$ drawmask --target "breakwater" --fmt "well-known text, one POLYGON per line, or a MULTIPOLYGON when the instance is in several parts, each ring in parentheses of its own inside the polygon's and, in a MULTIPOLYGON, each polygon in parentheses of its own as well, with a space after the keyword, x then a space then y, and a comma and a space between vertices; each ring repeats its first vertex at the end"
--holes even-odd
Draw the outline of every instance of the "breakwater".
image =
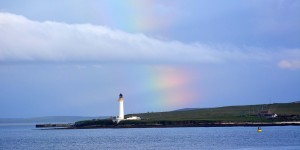
POLYGON ((74 124, 64 124, 60 123, 62 124, 36 124, 36 128, 69 128, 73 127, 74 124))

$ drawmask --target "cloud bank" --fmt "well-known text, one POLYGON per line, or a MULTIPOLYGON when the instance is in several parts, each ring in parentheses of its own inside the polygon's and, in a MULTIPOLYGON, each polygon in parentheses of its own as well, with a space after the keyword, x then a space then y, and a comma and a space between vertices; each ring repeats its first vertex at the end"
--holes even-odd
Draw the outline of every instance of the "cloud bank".
MULTIPOLYGON (((121 31, 102 26, 89 24, 71 24, 49 21, 41 22, 30 20, 23 16, 2 12, 0 15, 0 62, 94 62, 117 63, 199 63, 203 62, 208 63, 217 63, 229 61, 239 61, 256 60, 256 61, 277 59, 280 52, 272 52, 257 48, 246 47, 240 48, 232 46, 209 45, 198 43, 184 43, 177 41, 165 41, 157 39, 141 34, 134 34, 121 31)), ((280 55, 280 59, 288 59, 280 55)), ((299 50, 294 50, 298 52, 299 50)))

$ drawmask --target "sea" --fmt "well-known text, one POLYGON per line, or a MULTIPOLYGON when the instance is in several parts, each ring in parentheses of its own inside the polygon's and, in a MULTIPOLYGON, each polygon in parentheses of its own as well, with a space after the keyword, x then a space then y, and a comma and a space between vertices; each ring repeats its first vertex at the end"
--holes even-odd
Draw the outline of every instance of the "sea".
POLYGON ((300 150, 300 126, 288 126, 262 127, 263 132, 257 132, 257 127, 192 127, 170 128, 132 128, 110 129, 72 129, 46 130, 36 129, 34 124, 0 124, 0 150, 69 150, 111 150, 160 150, 201 150, 256 150, 300 150))

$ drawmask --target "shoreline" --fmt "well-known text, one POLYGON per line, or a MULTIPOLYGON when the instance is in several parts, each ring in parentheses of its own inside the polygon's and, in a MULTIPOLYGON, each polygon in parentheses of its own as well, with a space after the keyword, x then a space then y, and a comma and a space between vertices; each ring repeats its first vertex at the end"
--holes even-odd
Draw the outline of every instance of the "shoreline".
POLYGON ((229 122, 227 123, 208 123, 188 124, 172 125, 152 124, 143 124, 135 125, 137 124, 113 125, 97 125, 81 126, 67 125, 69 126, 62 125, 64 126, 58 126, 54 124, 46 124, 46 126, 41 125, 43 124, 36 125, 36 128, 45 129, 95 129, 112 128, 110 129, 117 128, 167 128, 186 127, 245 127, 272 126, 300 126, 300 122, 282 122, 262 123, 253 123, 247 122, 233 123, 229 122))

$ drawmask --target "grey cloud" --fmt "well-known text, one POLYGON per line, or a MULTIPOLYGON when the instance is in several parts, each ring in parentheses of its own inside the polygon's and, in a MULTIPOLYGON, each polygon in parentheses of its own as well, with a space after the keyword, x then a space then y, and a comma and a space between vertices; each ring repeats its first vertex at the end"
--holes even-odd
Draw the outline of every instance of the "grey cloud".
POLYGON ((184 43, 177 41, 165 41, 157 39, 141 34, 137 34, 129 33, 118 30, 114 30, 107 27, 88 24, 69 24, 50 21, 43 22, 33 21, 21 16, 9 13, 2 13, 0 15, 0 61, 5 62, 24 61, 32 62, 47 61, 51 62, 88 61, 103 62, 112 63, 119 62, 158 63, 197 63, 201 62, 210 63, 218 63, 226 61, 263 60, 269 60, 276 56, 258 48, 254 48, 248 47, 240 48, 232 46, 213 45, 209 45, 198 43, 184 43))

